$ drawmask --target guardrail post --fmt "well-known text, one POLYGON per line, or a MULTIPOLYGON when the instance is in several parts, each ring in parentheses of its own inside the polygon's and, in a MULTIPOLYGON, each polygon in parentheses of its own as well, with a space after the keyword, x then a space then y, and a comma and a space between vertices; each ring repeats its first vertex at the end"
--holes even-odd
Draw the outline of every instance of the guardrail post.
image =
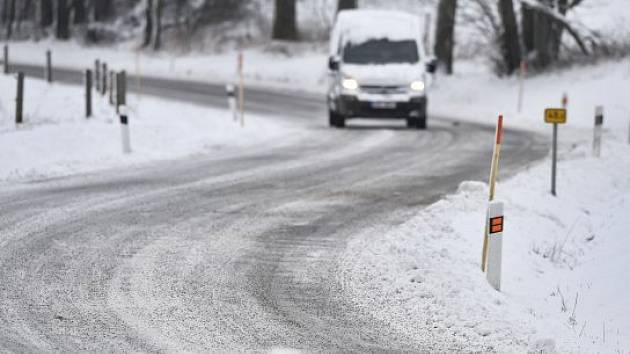
POLYGON ((102 64, 102 70, 101 74, 102 78, 101 83, 101 92, 102 96, 105 96, 107 92, 108 78, 108 68, 106 63, 104 61, 102 64))
POLYGON ((86 118, 88 118, 92 116, 92 71, 88 68, 85 73, 85 110, 86 118))
POLYGON ((46 65, 45 76, 48 83, 52 83, 53 79, 52 68, 52 55, 51 50, 47 50, 46 53, 46 65))
POLYGON ((4 45, 3 50, 3 66, 4 74, 8 74, 9 72, 9 49, 8 45, 4 45))
POLYGON ((23 102, 24 80, 24 72, 18 72, 17 77, 17 88, 16 103, 15 120, 16 124, 23 124, 23 102))
POLYGON ((100 92, 100 69, 101 65, 99 60, 97 59, 95 60, 94 77, 94 87, 97 92, 100 92))
POLYGON ((110 70, 109 75, 109 84, 110 82, 109 89, 109 101, 110 105, 114 106, 115 105, 114 98, 114 91, 117 85, 116 81, 117 77, 116 73, 112 70, 110 70))

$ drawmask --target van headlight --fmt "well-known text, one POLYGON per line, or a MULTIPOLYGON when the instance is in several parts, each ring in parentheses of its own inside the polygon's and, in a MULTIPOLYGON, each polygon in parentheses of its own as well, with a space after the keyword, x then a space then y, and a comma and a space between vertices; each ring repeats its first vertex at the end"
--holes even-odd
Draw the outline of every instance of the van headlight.
POLYGON ((359 85, 357 81, 355 79, 349 78, 343 78, 341 84, 344 89, 350 90, 354 90, 358 89, 359 85))
POLYGON ((411 90, 415 92, 420 92, 424 91, 425 87, 425 85, 423 81, 416 80, 418 81, 413 81, 410 85, 411 90))

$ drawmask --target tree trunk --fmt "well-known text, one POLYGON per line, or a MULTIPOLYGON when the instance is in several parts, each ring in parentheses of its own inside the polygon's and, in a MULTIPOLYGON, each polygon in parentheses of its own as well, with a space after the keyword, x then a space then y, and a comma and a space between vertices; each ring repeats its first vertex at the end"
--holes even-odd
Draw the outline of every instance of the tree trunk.
POLYGON ((281 40, 298 40, 298 33, 296 23, 296 5, 295 0, 275 0, 275 13, 273 26, 272 39, 281 40))
POLYGON ((156 0, 155 19, 156 27, 155 34, 153 50, 158 50, 161 48, 162 42, 161 44, 162 28, 162 20, 163 4, 163 0, 156 0))
POLYGON ((87 22, 87 16, 85 0, 73 0, 73 4, 72 6, 74 15, 73 22, 75 24, 83 24, 87 22))
POLYGON ((145 22, 144 35, 143 46, 146 47, 150 45, 152 39, 153 27, 153 0, 147 0, 147 4, 145 10, 145 22))
POLYGON ((522 39, 524 47, 525 52, 522 57, 528 57, 530 53, 535 50, 534 44, 535 18, 534 20, 535 14, 529 7, 524 4, 521 4, 521 19, 522 39))
POLYGON ((94 14, 94 20, 98 22, 102 22, 112 18, 114 14, 114 9, 112 0, 94 0, 94 8, 93 6, 94 14))
POLYGON ((7 39, 9 39, 12 37, 13 29, 13 23, 15 19, 15 14, 16 0, 6 0, 9 1, 9 10, 7 18, 7 39))
POLYGON ((66 40, 70 38, 69 28, 69 10, 67 0, 57 0, 57 15, 56 38, 59 39, 66 40))
POLYGON ((356 9, 358 6, 358 0, 338 0, 338 4, 337 11, 338 12, 342 10, 349 9, 356 9))
POLYGON ((40 24, 42 28, 50 27, 53 23, 53 4, 52 0, 40 0, 40 24))
POLYGON ((448 74, 452 74, 453 70, 453 59, 454 37, 455 17, 457 4, 457 0, 440 0, 438 7, 438 13, 435 44, 434 51, 440 67, 448 74))
POLYGON ((499 0, 499 12, 503 27, 503 31, 501 37, 501 47, 506 74, 510 75, 519 67, 521 58, 520 43, 518 29, 512 0, 499 0))
POLYGON ((2 0, 2 12, 0 20, 1 20, 2 24, 6 23, 8 19, 8 8, 9 0, 2 0))

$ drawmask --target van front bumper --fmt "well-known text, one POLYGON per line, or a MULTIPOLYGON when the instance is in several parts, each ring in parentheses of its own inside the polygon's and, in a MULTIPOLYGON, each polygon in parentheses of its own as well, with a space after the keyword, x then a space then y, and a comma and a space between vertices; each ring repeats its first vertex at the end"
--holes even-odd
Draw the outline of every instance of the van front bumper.
POLYGON ((351 95, 341 95, 334 99, 329 101, 330 109, 335 112, 349 118, 420 118, 426 116, 427 96, 413 96, 406 100, 367 100, 357 96, 351 95))

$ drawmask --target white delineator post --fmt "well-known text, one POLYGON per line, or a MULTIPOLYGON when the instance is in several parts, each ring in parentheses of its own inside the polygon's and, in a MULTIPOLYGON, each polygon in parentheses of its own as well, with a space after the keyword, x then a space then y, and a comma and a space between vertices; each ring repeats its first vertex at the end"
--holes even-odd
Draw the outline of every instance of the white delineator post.
MULTIPOLYGON (((489 182, 489 202, 494 201, 496 182, 498 173, 500 153, 503 133, 503 115, 499 115, 495 135, 495 141, 492 158, 489 182)), ((483 242, 481 265, 482 272, 486 272, 488 249, 488 233, 489 227, 486 225, 483 242)))
POLYGON ((601 146, 602 130, 604 115, 604 111, 603 106, 596 106, 595 113, 594 129, 593 148, 593 155, 596 157, 600 157, 601 153, 601 146))
POLYGON ((226 93, 228 101, 228 105, 230 110, 232 114, 233 120, 236 121, 238 120, 238 115, 236 103, 236 93, 235 86, 232 84, 226 84, 226 93))
POLYGON ((123 153, 127 154, 131 153, 130 136, 128 121, 128 109, 126 105, 120 105, 118 108, 118 112, 120 117, 121 129, 121 136, 123 153))
POLYGON ((240 122, 241 126, 244 126, 244 87, 243 64, 244 58, 242 52, 239 52, 238 59, 238 65, 237 70, 238 68, 239 84, 239 104, 240 118, 240 122))
POLYGON ((502 242, 504 222, 503 207, 503 203, 501 202, 494 201, 489 203, 486 222, 489 241, 488 242, 487 272, 486 270, 487 279, 491 286, 498 291, 500 291, 501 282, 502 258, 502 242))

